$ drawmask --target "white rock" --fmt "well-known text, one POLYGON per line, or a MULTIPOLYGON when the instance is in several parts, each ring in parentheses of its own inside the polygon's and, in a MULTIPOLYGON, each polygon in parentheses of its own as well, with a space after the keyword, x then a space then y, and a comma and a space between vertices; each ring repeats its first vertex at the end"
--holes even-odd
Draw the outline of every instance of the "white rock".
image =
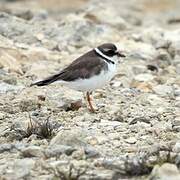
POLYGON ((6 174, 7 179, 22 179, 26 178, 26 176, 30 174, 30 172, 35 165, 35 161, 34 160, 29 158, 24 158, 26 159, 18 159, 14 161, 16 162, 13 162, 13 165, 7 168, 9 169, 7 171, 6 174))
POLYGON ((83 129, 79 128, 72 128, 74 129, 62 130, 51 140, 50 145, 50 146, 63 145, 67 145, 75 147, 80 146, 84 146, 86 144, 86 140, 85 139, 87 136, 86 132, 83 129))
POLYGON ((157 165, 154 167, 152 172, 150 176, 150 179, 155 180, 179 180, 180 178, 180 173, 176 165, 168 163, 166 163, 161 166, 157 165))
POLYGON ((91 6, 88 11, 89 11, 89 14, 95 16, 101 23, 110 24, 110 25, 118 27, 120 29, 125 29, 127 25, 126 21, 123 19, 113 7, 109 6, 106 7, 106 10, 104 10, 104 3, 102 3, 97 6, 91 6))
POLYGON ((134 58, 137 59, 150 60, 155 58, 157 54, 156 49, 150 44, 145 43, 141 42, 136 42, 132 41, 131 44, 130 46, 129 44, 129 49, 131 53, 131 56, 134 60, 134 58))
POLYGON ((178 90, 177 88, 174 92, 175 96, 180 96, 180 87, 178 90))
POLYGON ((117 126, 121 125, 121 122, 117 121, 101 120, 100 124, 106 126, 117 126))
POLYGON ((101 135, 99 137, 99 135, 95 138, 97 138, 98 144, 103 144, 107 142, 108 142, 109 138, 108 140, 108 137, 101 135))
POLYGON ((146 73, 142 74, 139 74, 134 77, 135 80, 142 82, 146 82, 150 81, 154 79, 154 76, 150 74, 146 73))
POLYGON ((163 41, 162 35, 164 32, 165 31, 161 28, 153 27, 149 27, 151 28, 146 28, 141 32, 140 33, 140 37, 143 41, 144 42, 148 43, 149 44, 155 44, 156 46, 163 41))
POLYGON ((152 94, 150 94, 147 98, 147 100, 150 104, 155 106, 156 105, 160 105, 164 104, 165 107, 165 104, 163 103, 165 103, 163 99, 162 98, 157 96, 158 95, 152 94))
POLYGON ((144 65, 134 65, 132 68, 134 74, 138 74, 143 73, 146 71, 147 71, 147 67, 144 65))
POLYGON ((120 81, 116 81, 112 82, 112 87, 116 87, 116 88, 121 86, 122 82, 120 81))
POLYGON ((173 152, 179 153, 180 151, 180 142, 176 142, 175 146, 173 148, 173 152))
POLYGON ((15 91, 23 89, 23 87, 21 86, 16 86, 12 85, 2 82, 0 84, 0 95, 2 93, 3 94, 11 91, 15 91))
POLYGON ((0 120, 3 120, 5 118, 5 114, 0 112, 0 120))
POLYGON ((137 140, 135 137, 131 137, 127 139, 125 139, 125 143, 126 142, 130 144, 134 144, 138 141, 137 140))
POLYGON ((154 92, 157 94, 164 96, 172 94, 173 90, 172 86, 164 85, 158 85, 154 87, 153 88, 154 92))

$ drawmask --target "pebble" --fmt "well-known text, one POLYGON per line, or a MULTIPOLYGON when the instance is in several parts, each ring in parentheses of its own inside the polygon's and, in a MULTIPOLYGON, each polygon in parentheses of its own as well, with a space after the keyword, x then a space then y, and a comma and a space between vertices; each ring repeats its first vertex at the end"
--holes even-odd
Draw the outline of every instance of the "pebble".
POLYGON ((180 89, 176 89, 174 92, 175 97, 176 96, 180 96, 180 89))
POLYGON ((4 176, 5 179, 23 179, 27 177, 30 173, 32 169, 35 165, 35 160, 29 158, 25 158, 23 159, 18 159, 14 161, 12 166, 10 165, 6 171, 7 171, 5 175, 4 176))
POLYGON ((93 146, 98 144, 98 139, 95 137, 88 137, 86 138, 88 143, 93 146))
POLYGON ((173 91, 173 90, 172 86, 162 85, 158 85, 154 87, 153 86, 153 91, 157 94, 164 96, 172 95, 173 91))
POLYGON ((0 120, 2 120, 7 116, 5 114, 0 112, 0 120))
POLYGON ((177 116, 174 120, 173 118, 172 125, 173 130, 178 131, 176 132, 180 132, 180 117, 177 116))
POLYGON ((180 142, 176 142, 176 143, 173 148, 173 152, 178 153, 180 152, 180 142))
POLYGON ((96 138, 97 140, 99 145, 105 144, 105 143, 109 141, 109 138, 106 136, 102 135, 98 135, 96 138))
POLYGON ((28 147, 27 147, 21 150, 22 155, 25 157, 44 157, 44 153, 42 148, 38 146, 30 146, 28 147))
POLYGON ((116 88, 121 86, 122 84, 122 82, 120 81, 116 81, 112 82, 112 87, 116 88))
POLYGON ((137 140, 135 137, 131 137, 127 139, 125 139, 125 143, 126 142, 129 144, 134 144, 138 141, 137 140))
POLYGON ((61 155, 61 154, 65 154, 69 156, 75 151, 77 150, 71 146, 63 145, 53 145, 55 146, 50 146, 49 148, 45 150, 45 153, 46 157, 57 157, 61 155))
POLYGON ((151 94, 147 96, 147 102, 148 102, 152 105, 154 106, 159 105, 163 104, 161 103, 165 104, 163 99, 157 95, 155 94, 151 94))
POLYGON ((71 157, 77 160, 80 160, 85 159, 85 152, 83 148, 81 148, 73 152, 71 157))
POLYGON ((139 74, 134 77, 134 79, 141 82, 145 82, 152 81, 154 78, 154 76, 150 74, 145 73, 143 74, 139 74))
POLYGON ((37 109, 38 107, 37 101, 33 99, 29 99, 25 98, 27 99, 22 99, 19 103, 19 107, 22 112, 28 111, 32 111, 37 109))
POLYGON ((59 131, 55 137, 51 140, 50 144, 51 146, 58 145, 66 145, 74 147, 85 146, 86 144, 86 140, 85 140, 87 136, 86 132, 83 129, 79 128, 75 128, 73 129, 67 130, 63 130, 59 131))
POLYGON ((147 68, 145 67, 147 66, 141 65, 134 65, 132 68, 133 72, 135 75, 145 73, 147 68))
POLYGON ((91 147, 85 147, 84 151, 87 158, 95 158, 100 157, 100 154, 95 148, 91 147))
POLYGON ((21 86, 17 86, 9 84, 4 82, 0 82, 0 94, 4 94, 8 92, 15 92, 19 90, 22 90, 24 88, 21 86))
POLYGON ((6 151, 10 151, 14 146, 11 144, 1 144, 0 147, 0 153, 2 153, 6 151))
MULTIPOLYGON (((114 170, 102 169, 97 170, 99 169, 95 170, 94 170, 90 173, 93 174, 92 179, 103 180, 110 180, 114 179, 114 176, 116 180, 116 172, 112 171, 114 170)), ((86 176, 85 175, 85 179, 87 179, 90 177, 86 176)), ((118 178, 118 175, 117 176, 118 178)))
POLYGON ((168 163, 164 163, 166 164, 162 164, 161 166, 157 165, 154 166, 156 167, 154 167, 150 176, 150 179, 155 180, 176 180, 180 179, 180 173, 176 165, 168 163))

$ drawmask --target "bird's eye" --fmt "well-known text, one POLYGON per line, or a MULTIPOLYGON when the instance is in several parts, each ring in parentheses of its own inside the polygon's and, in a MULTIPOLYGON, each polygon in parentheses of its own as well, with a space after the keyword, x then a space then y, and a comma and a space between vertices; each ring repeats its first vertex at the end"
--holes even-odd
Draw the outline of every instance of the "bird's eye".
POLYGON ((109 50, 107 51, 108 55, 114 56, 112 55, 114 55, 114 51, 113 50, 109 50))

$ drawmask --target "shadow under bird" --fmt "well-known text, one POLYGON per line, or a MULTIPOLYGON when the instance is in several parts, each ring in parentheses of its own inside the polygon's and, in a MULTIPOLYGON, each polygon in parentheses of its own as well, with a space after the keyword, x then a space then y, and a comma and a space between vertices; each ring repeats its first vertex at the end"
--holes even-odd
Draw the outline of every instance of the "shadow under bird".
POLYGON ((110 43, 105 43, 95 48, 81 56, 75 60, 68 66, 58 73, 47 78, 41 81, 36 82, 30 85, 32 86, 36 85, 39 86, 43 86, 48 85, 56 81, 60 82, 61 84, 78 91, 85 92, 86 94, 87 101, 91 112, 95 112, 95 110, 92 104, 90 96, 91 92, 99 88, 101 88, 113 78, 116 73, 118 58, 126 56, 120 52, 114 44, 110 43))

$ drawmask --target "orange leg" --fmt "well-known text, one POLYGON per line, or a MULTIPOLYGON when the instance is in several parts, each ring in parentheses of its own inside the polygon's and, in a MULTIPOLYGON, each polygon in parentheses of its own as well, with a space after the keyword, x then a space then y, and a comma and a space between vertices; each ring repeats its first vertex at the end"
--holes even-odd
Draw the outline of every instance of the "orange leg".
POLYGON ((87 101, 89 105, 90 109, 90 111, 94 113, 95 111, 95 110, 92 105, 91 100, 92 102, 90 95, 90 94, 91 93, 87 92, 86 97, 87 97, 87 101))

